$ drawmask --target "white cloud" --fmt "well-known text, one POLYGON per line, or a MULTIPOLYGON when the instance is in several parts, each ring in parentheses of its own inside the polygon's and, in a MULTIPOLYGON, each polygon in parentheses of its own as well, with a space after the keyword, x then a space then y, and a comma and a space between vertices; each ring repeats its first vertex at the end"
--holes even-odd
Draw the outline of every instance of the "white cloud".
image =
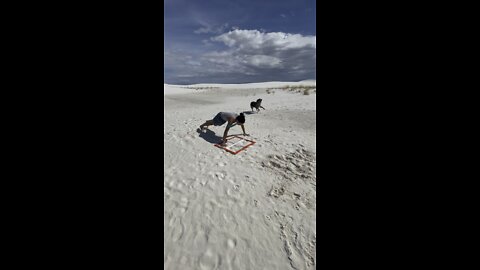
POLYGON ((195 34, 207 34, 211 33, 214 34, 218 34, 222 33, 228 28, 229 24, 227 23, 224 24, 219 26, 215 26, 203 23, 203 27, 202 27, 194 31, 195 34))
POLYGON ((305 36, 298 34, 293 34, 278 32, 267 33, 256 30, 243 30, 237 29, 212 38, 212 41, 223 42, 229 49, 219 54, 213 55, 216 61, 223 57, 225 61, 229 61, 230 64, 234 64, 239 67, 248 67, 256 69, 275 69, 276 73, 280 67, 286 73, 295 71, 297 74, 303 72, 311 74, 315 72, 316 46, 316 36, 305 36), (236 60, 241 58, 241 61, 236 60))
POLYGON ((187 83, 206 82, 220 82, 227 83, 278 80, 294 80, 315 79, 316 62, 316 36, 302 36, 304 35, 278 32, 268 33, 256 30, 247 30, 235 29, 211 38, 212 42, 225 45, 226 49, 196 54, 188 51, 164 54, 169 59, 165 63, 167 68, 178 70, 178 74, 192 74, 191 80, 187 83))
POLYGON ((294 48, 312 48, 316 49, 316 36, 303 36, 299 34, 291 34, 279 32, 266 33, 255 30, 241 30, 237 29, 213 38, 212 40, 221 42, 230 47, 237 47, 241 49, 245 49, 250 50, 250 49, 269 48, 281 50, 286 50, 294 48))
POLYGON ((281 66, 281 60, 278 58, 273 56, 263 55, 251 55, 253 56, 248 56, 246 57, 246 61, 245 63, 254 67, 261 68, 277 68, 281 66))

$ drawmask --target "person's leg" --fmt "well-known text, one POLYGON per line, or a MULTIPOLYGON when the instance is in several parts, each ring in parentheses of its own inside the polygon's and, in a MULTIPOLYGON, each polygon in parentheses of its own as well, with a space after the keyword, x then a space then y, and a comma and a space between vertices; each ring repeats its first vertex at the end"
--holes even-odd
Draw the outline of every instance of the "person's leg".
POLYGON ((207 120, 204 124, 200 125, 200 129, 203 129, 205 125, 206 127, 207 125, 207 127, 214 124, 213 120, 207 120))

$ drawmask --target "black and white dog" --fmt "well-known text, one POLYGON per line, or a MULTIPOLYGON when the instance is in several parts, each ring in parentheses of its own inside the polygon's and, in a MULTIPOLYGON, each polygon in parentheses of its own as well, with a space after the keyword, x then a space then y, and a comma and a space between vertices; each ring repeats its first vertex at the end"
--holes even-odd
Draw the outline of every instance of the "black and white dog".
POLYGON ((261 110, 258 108, 261 108, 265 110, 265 108, 261 106, 262 99, 258 99, 255 103, 255 101, 253 101, 250 103, 250 107, 251 107, 253 113, 253 109, 254 107, 257 111, 258 112, 261 110))

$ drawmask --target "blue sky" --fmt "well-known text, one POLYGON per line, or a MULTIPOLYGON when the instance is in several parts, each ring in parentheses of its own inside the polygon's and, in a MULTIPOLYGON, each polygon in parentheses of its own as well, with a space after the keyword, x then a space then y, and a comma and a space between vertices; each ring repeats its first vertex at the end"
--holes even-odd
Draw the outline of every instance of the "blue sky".
POLYGON ((298 81, 308 79, 315 79, 316 59, 316 0, 164 0, 164 82, 172 84, 219 83, 239 83, 273 81, 298 81))

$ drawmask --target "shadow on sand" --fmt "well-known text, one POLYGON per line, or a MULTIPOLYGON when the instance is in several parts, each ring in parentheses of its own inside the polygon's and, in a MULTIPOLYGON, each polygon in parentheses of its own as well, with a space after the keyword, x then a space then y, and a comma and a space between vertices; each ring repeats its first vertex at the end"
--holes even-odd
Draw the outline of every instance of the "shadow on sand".
POLYGON ((247 115, 254 114, 254 112, 250 111, 243 111, 242 113, 246 114, 247 115))
POLYGON ((220 143, 222 139, 222 137, 217 136, 214 132, 208 129, 207 129, 202 132, 198 127, 197 132, 199 133, 199 137, 203 138, 205 140, 210 143, 215 144, 220 143))

